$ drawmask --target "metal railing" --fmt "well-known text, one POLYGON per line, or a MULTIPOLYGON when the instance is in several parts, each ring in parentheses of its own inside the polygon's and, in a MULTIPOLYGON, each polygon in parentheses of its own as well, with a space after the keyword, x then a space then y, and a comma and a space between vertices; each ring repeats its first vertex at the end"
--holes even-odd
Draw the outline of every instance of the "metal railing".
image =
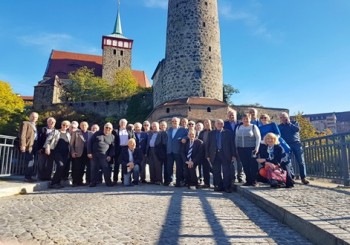
POLYGON ((0 176, 19 175, 23 174, 24 172, 24 158, 23 154, 21 154, 18 148, 19 147, 15 147, 16 143, 16 137, 3 135, 0 135, 0 176))
MULTIPOLYGON (((303 147, 306 166, 307 175, 314 177, 332 179, 343 182, 344 186, 349 186, 350 184, 349 174, 350 170, 350 132, 346 133, 336 134, 321 137, 304 140, 302 142, 303 147)), ((293 158, 293 166, 296 173, 298 176, 299 168, 293 158)))
MULTIPOLYGON (((350 186, 349 171, 350 173, 350 133, 335 134, 301 141, 303 146, 307 172, 308 176, 331 179, 343 182, 344 186, 350 186)), ((24 161, 23 154, 21 154, 15 144, 16 137, 0 135, 0 176, 16 175, 20 175, 24 173, 24 161)), ((292 157, 293 165, 296 175, 299 175, 299 168, 292 157)), ((37 164, 33 165, 36 167, 37 164)))

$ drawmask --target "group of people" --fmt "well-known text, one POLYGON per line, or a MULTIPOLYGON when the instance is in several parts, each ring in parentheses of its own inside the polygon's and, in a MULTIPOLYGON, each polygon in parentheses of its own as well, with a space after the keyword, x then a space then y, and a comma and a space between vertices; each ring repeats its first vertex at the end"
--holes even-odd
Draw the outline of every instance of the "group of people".
POLYGON ((165 121, 151 123, 147 121, 128 124, 127 119, 121 119, 115 129, 111 123, 106 123, 101 130, 97 124, 92 125, 89 130, 88 122, 62 121, 59 129, 55 128, 56 121, 54 117, 47 118, 47 126, 39 130, 36 124, 39 115, 35 112, 30 113, 29 121, 23 122, 20 131, 20 149, 25 157, 25 181, 33 183, 34 159, 37 154, 37 177, 41 180, 50 180, 50 188, 63 188, 62 181, 68 180, 71 169, 72 186, 88 185, 92 188, 103 182, 110 187, 116 185, 120 178, 124 186, 137 185, 141 183, 180 187, 186 186, 190 188, 211 188, 210 175, 212 173, 214 191, 232 192, 232 185, 235 181, 243 182, 243 171, 245 176, 245 186, 256 186, 261 179, 267 177, 259 175, 259 168, 270 169, 280 168, 287 172, 286 187, 292 187, 294 182, 294 174, 289 155, 293 153, 300 169, 301 182, 307 184, 304 156, 299 134, 300 128, 297 122, 291 121, 287 113, 281 113, 279 126, 272 122, 267 114, 261 114, 259 118, 256 108, 251 108, 248 112, 243 114, 241 121, 237 121, 237 112, 231 108, 227 114, 227 120, 217 119, 213 128, 211 120, 207 119, 197 123, 189 119, 175 117, 171 118, 171 126, 165 121), (149 168, 149 179, 145 179, 147 164, 149 168), (53 165, 55 165, 55 171, 52 177, 53 165))

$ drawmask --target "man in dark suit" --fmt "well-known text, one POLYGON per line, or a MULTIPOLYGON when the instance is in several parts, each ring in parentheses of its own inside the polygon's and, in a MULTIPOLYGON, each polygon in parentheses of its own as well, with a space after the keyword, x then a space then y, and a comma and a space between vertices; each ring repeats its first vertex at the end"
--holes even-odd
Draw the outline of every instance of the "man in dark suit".
MULTIPOLYGON (((235 138, 235 134, 237 126, 241 124, 241 123, 237 121, 237 113, 235 110, 231 109, 227 111, 227 119, 224 123, 224 128, 225 130, 229 130, 233 132, 233 141, 235 138)), ((241 162, 237 159, 236 161, 237 165, 237 179, 240 184, 242 181, 242 177, 243 167, 241 162)), ((236 176, 235 166, 233 162, 232 173, 232 181, 235 182, 236 176)))
MULTIPOLYGON (((119 128, 115 130, 114 129, 112 133, 115 137, 115 149, 114 164, 113 183, 117 185, 120 166, 121 165, 120 158, 121 151, 128 148, 128 140, 132 138, 135 138, 134 133, 133 131, 127 129, 127 123, 128 123, 126 119, 121 119, 119 122, 119 128)), ((123 175, 124 173, 122 171, 121 179, 123 179, 123 175)))
POLYGON ((146 150, 149 161, 150 173, 150 177, 151 183, 153 183, 159 185, 164 182, 163 181, 162 174, 162 169, 163 163, 166 159, 166 151, 167 135, 165 131, 160 131, 159 128, 159 123, 157 122, 153 122, 152 125, 152 130, 149 134, 148 140, 147 143, 147 148, 146 150))
POLYGON ((142 127, 142 124, 138 122, 137 121, 134 125, 134 131, 136 143, 136 148, 138 148, 141 150, 143 158, 140 167, 140 175, 141 183, 147 183, 146 178, 146 164, 148 163, 146 153, 146 149, 148 138, 148 133, 143 131, 141 131, 142 127))
POLYGON ((186 182, 187 186, 190 188, 193 186, 197 187, 198 185, 198 178, 196 173, 196 169, 198 165, 202 162, 204 158, 203 143, 201 140, 195 138, 196 133, 194 129, 190 129, 188 133, 188 139, 185 144, 182 145, 181 155, 182 159, 185 164, 184 170, 186 182))
POLYGON ((231 186, 232 184, 232 162, 235 158, 235 150, 234 141, 232 140, 233 136, 232 132, 228 130, 223 130, 224 123, 222 119, 217 119, 215 123, 216 129, 211 131, 208 136, 208 141, 206 145, 206 156, 208 161, 212 163, 213 170, 214 184, 214 191, 224 191, 229 193, 232 192, 231 186))
POLYGON ((176 164, 176 182, 175 187, 181 187, 183 184, 183 167, 184 169, 183 163, 180 152, 181 144, 181 140, 187 136, 187 130, 179 126, 180 119, 176 117, 172 117, 172 127, 168 129, 167 134, 168 139, 167 140, 167 162, 165 171, 166 173, 164 177, 165 178, 164 185, 169 185, 172 181, 173 170, 174 160, 176 164))
POLYGON ((128 142, 128 146, 127 148, 123 148, 120 156, 122 167, 122 172, 124 173, 124 177, 123 181, 125 186, 132 186, 130 179, 131 177, 131 172, 133 175, 133 184, 138 185, 139 181, 139 175, 141 163, 143 158, 142 155, 141 149, 136 147, 136 143, 135 139, 131 138, 128 142))
POLYGON ((25 178, 24 180, 27 182, 33 182, 36 180, 32 178, 34 170, 34 161, 35 155, 37 151, 37 144, 38 134, 37 130, 36 123, 38 119, 38 113, 34 112, 32 112, 29 117, 29 121, 24 121, 21 126, 20 131, 20 151, 24 154, 25 164, 24 172, 25 178))

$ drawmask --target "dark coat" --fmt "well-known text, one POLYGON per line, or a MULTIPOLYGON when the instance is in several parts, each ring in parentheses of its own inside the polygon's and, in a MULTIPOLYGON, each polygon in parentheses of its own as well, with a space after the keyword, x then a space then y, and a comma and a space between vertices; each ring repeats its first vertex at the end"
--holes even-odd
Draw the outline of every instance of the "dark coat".
POLYGON ((271 159, 269 159, 269 154, 267 150, 268 148, 266 144, 260 144, 259 151, 258 153, 260 157, 261 158, 265 159, 267 161, 277 165, 281 163, 281 160, 284 155, 283 150, 283 148, 279 145, 274 145, 273 150, 273 158, 271 159))
MULTIPOLYGON (((143 159, 141 150, 139 148, 135 148, 135 149, 133 153, 133 163, 138 165, 141 166, 142 159, 143 159)), ((129 155, 128 148, 123 148, 121 152, 120 159, 121 157, 121 162, 123 166, 127 166, 125 165, 130 162, 129 157, 129 155)))
MULTIPOLYGON (((205 155, 204 152, 203 143, 202 141, 198 139, 194 139, 191 157, 192 162, 193 160, 194 166, 196 166, 201 162, 203 161, 205 155)), ((181 155, 183 162, 185 162, 189 160, 187 157, 190 145, 190 141, 188 139, 186 143, 182 145, 181 154, 181 155)))
MULTIPOLYGON (((155 153, 159 160, 161 161, 165 161, 166 159, 166 154, 167 134, 165 131, 158 131, 157 137, 155 141, 155 145, 154 147, 155 153)), ((146 150, 147 154, 149 153, 150 143, 151 138, 154 133, 152 132, 150 132, 148 136, 148 138, 146 150)))
MULTIPOLYGON (((232 131, 227 130, 223 129, 221 133, 221 143, 222 149, 221 149, 225 162, 231 162, 233 156, 236 156, 236 152, 233 137, 233 135, 232 131)), ((208 158, 209 157, 211 162, 214 162, 217 152, 216 136, 218 131, 217 130, 213 130, 209 133, 208 137, 208 141, 206 145, 206 158, 208 158)))

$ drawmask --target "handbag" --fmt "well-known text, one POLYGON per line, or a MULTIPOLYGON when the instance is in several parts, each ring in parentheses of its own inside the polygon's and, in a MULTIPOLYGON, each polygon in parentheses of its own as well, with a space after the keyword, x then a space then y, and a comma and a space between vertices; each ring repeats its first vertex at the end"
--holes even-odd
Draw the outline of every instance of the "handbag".
POLYGON ((286 183, 287 177, 287 171, 286 171, 279 167, 278 167, 274 169, 271 168, 267 169, 266 170, 266 176, 270 183, 271 187, 284 187, 286 183))

